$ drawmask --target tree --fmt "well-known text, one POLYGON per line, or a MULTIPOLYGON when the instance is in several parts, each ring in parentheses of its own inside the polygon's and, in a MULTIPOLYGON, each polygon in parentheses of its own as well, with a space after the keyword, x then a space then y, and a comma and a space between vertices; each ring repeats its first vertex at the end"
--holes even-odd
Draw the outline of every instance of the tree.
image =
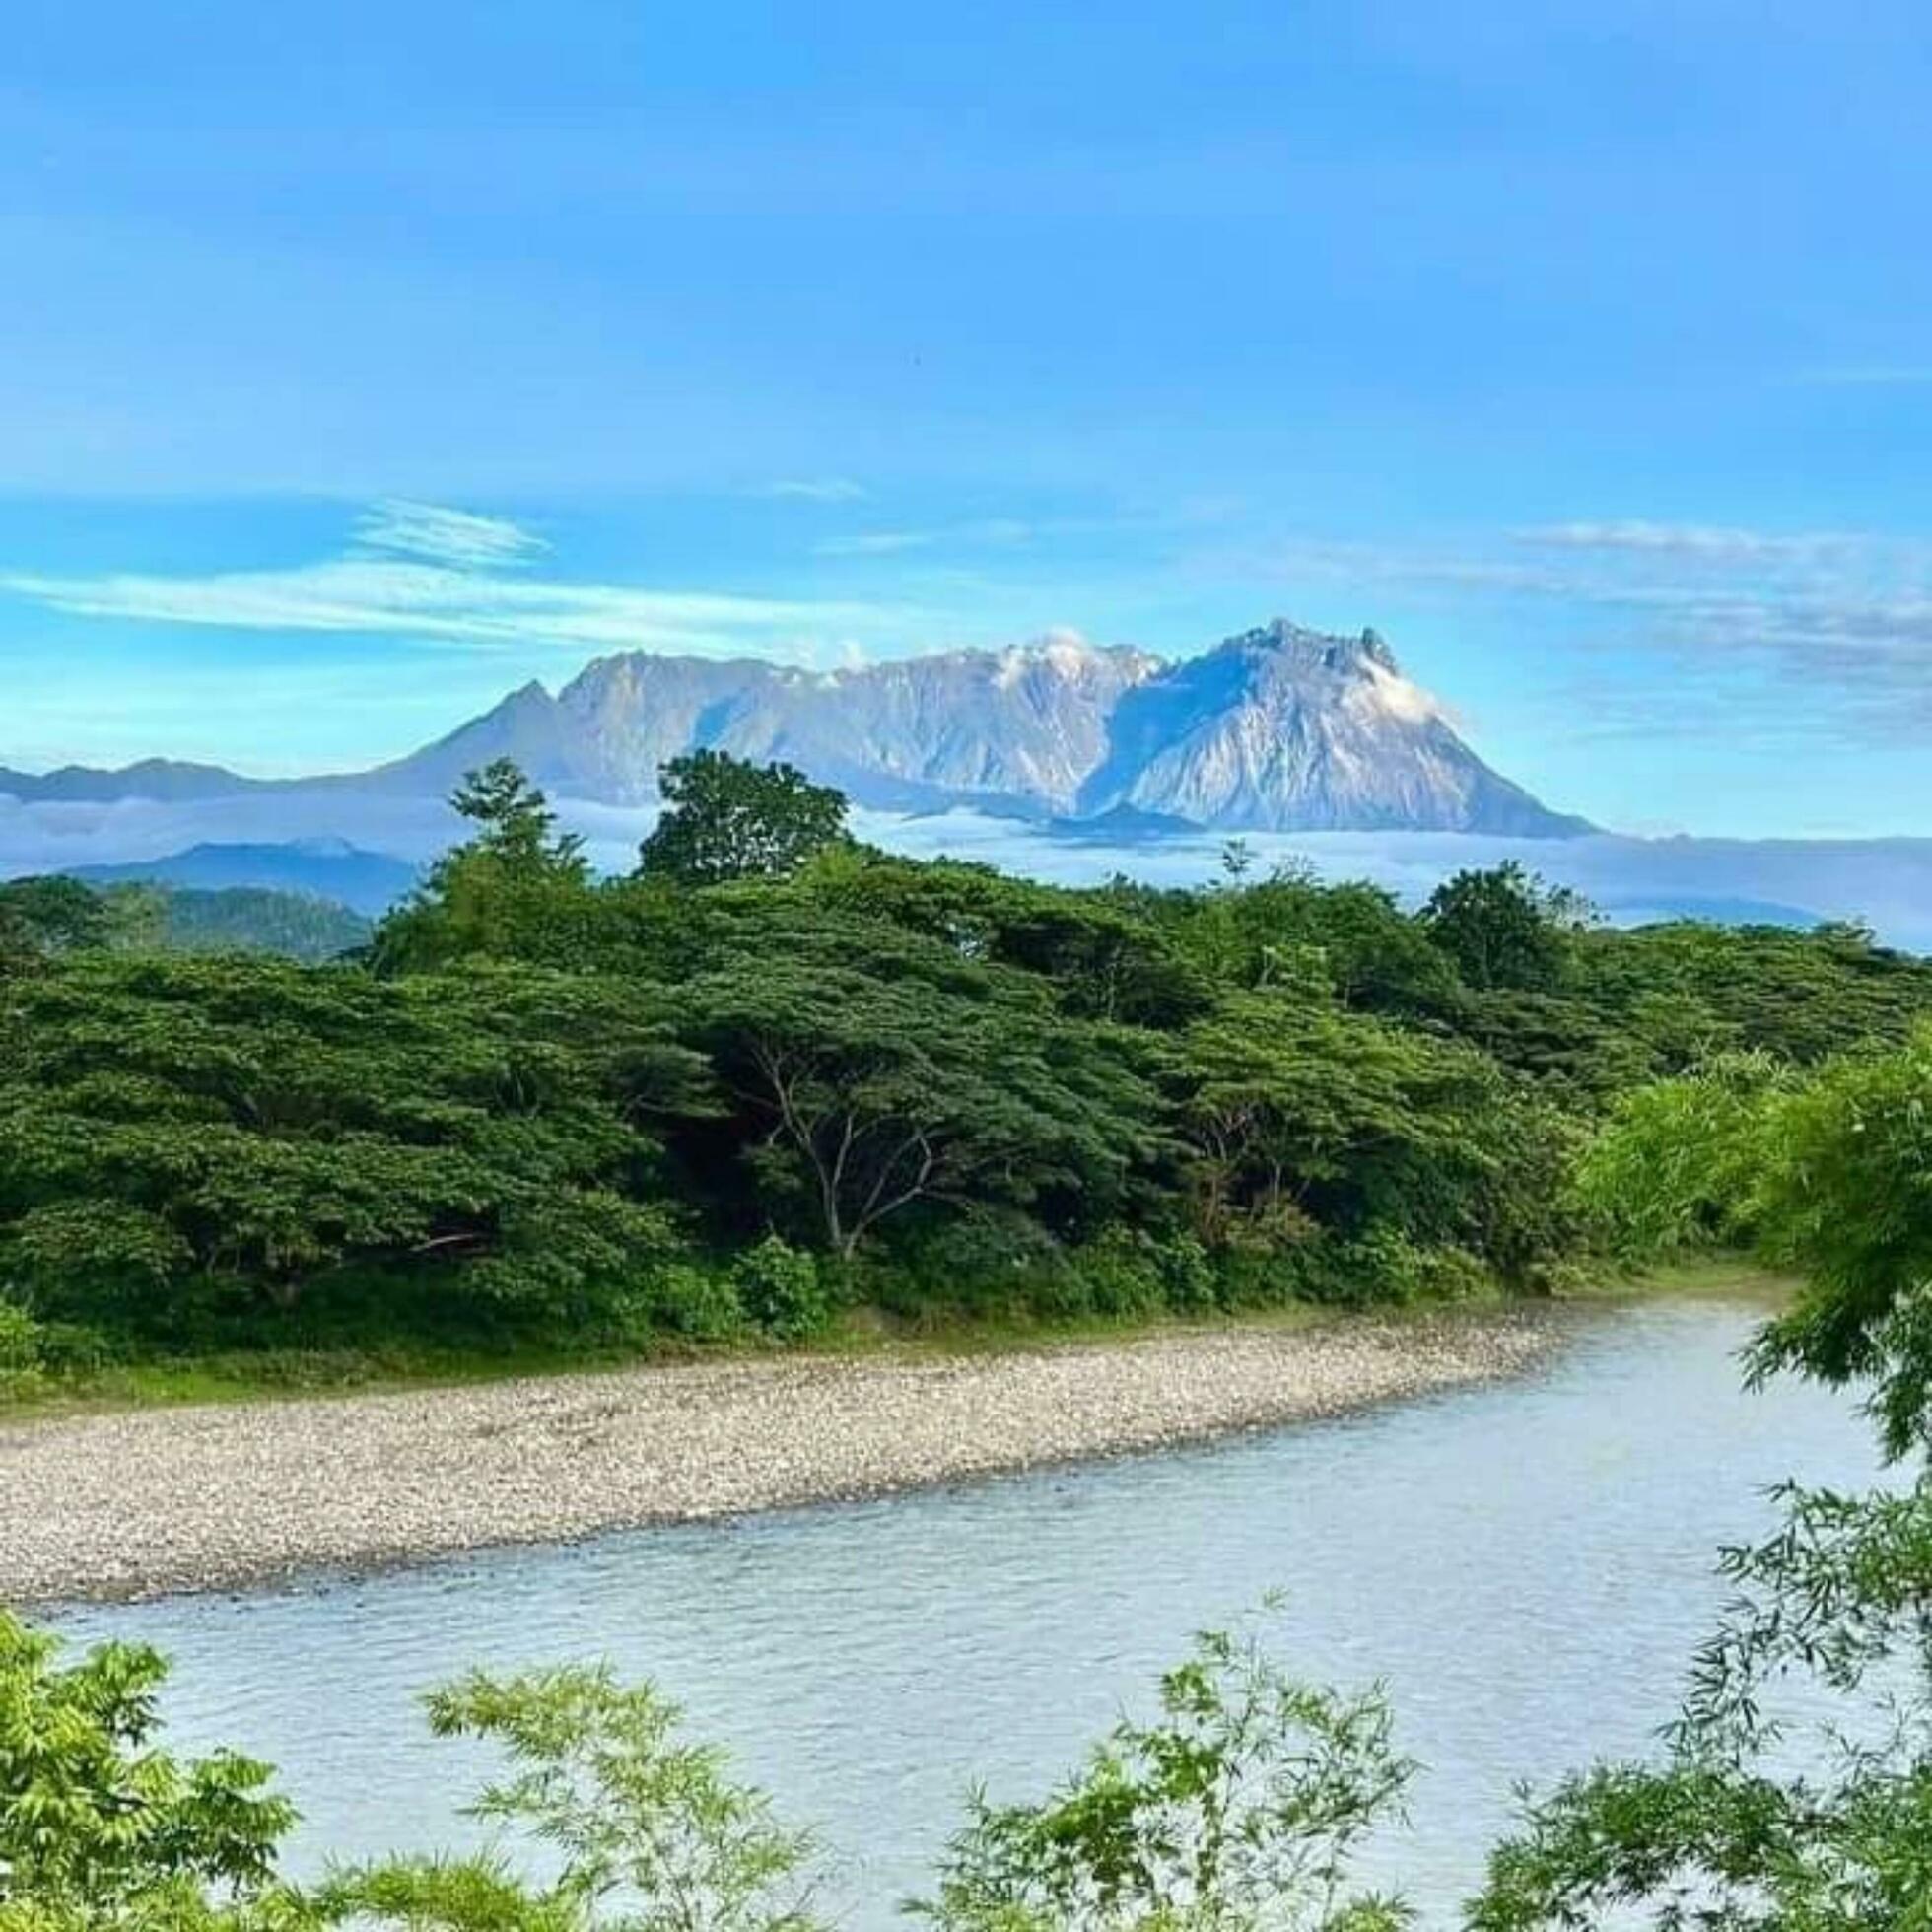
POLYGON ((1285 1246, 1321 1228, 1351 1238, 1381 1227, 1426 1246, 1466 1246, 1505 1276, 1518 1274, 1542 1243, 1522 1233, 1525 1218, 1540 1219, 1554 1186, 1564 1138, 1532 1097, 1515 1093, 1488 1061, 1466 1048, 1360 1013, 1266 992, 1234 994, 1180 1037, 1172 1074, 1198 1231, 1208 1243, 1285 1246))
POLYGON ((294 1808, 272 1788, 269 1767, 228 1750, 183 1762, 159 1746, 156 1695, 167 1670, 158 1653, 144 1647, 107 1643, 72 1665, 61 1665, 58 1643, 0 1610, 0 1932, 102 1932, 105 1928, 267 1927, 300 1920, 295 1901, 274 1876, 281 1842, 295 1821, 294 1808))
POLYGON ((18 962, 106 943, 109 935, 108 909, 102 896, 83 882, 61 875, 39 875, 0 883, 0 963, 10 958, 18 962))
POLYGON ((849 1260, 874 1228, 917 1205, 1036 1201, 1059 1190, 1104 1219, 1136 1155, 1153 1144, 1156 1097, 1099 1028, 1063 1019, 1013 976, 968 966, 935 948, 900 940, 896 949, 836 946, 832 934, 800 935, 796 946, 770 945, 691 982, 680 994, 686 1040, 704 1051, 741 1111, 743 1144, 770 1187, 774 1159, 800 1180, 821 1238, 834 1253, 849 1260))
POLYGON ((449 800, 456 811, 479 828, 471 846, 516 870, 571 873, 583 876, 582 840, 575 835, 557 835, 556 817, 543 794, 512 759, 500 758, 467 773, 449 800))
POLYGON ((649 1685, 621 1687, 606 1669, 579 1668, 497 1678, 478 1673, 430 1695, 428 1712, 436 1736, 486 1740, 507 1759, 509 1775, 485 1788, 470 1815, 522 1835, 555 1872, 547 1882, 533 1882, 498 1858, 404 1857, 371 1865, 335 1878, 322 1891, 320 1904, 331 1921, 407 1927, 409 1932, 818 1932, 814 1839, 778 1824, 763 1794, 730 1778, 723 1752, 681 1740, 679 1710, 649 1685))
POLYGON ((1692 1669, 1690 1689, 1661 1762, 1599 1764, 1529 1805, 1519 1831, 1492 1855, 1488 1885, 1469 1915, 1474 1932, 1562 1932, 1608 1922, 1720 1932, 1854 1932, 1932 1925, 1932 1034, 1898 1052, 1831 1063, 1805 1080, 1768 1068, 1677 1082, 1620 1111, 1584 1172, 1585 1191, 1632 1243, 1705 1235, 1748 1244, 1768 1262, 1806 1274, 1805 1292, 1760 1336, 1753 1373, 1799 1372, 1833 1386, 1860 1385, 1889 1454, 1915 1464, 1909 1484, 1863 1496, 1786 1486, 1782 1528, 1761 1544, 1724 1553, 1735 1599, 1692 1669))
POLYGON ((1394 1749, 1388 1710, 1379 1692, 1350 1697, 1297 1684, 1256 1642, 1210 1632, 1197 1638, 1191 1658, 1161 1678, 1157 1720, 1121 1723, 1075 1775, 1038 1804, 1001 1806, 975 1792, 968 1823, 946 1849, 935 1896, 913 1908, 944 1932, 1394 1932, 1412 1920, 1397 1900, 1347 1891, 1350 1859, 1373 1828, 1393 1819, 1414 1766, 1394 1749))
POLYGON ((784 762, 757 766, 721 751, 702 749, 669 761, 659 769, 659 788, 666 806, 658 824, 641 846, 641 870, 694 885, 712 885, 732 879, 788 877, 815 855, 844 840, 848 801, 836 789, 814 785, 800 772, 784 762))
POLYGON ((1476 989, 1551 990, 1561 976, 1571 935, 1587 923, 1588 907, 1574 892, 1548 886, 1513 859, 1489 869, 1464 869, 1437 887, 1423 909, 1422 922, 1430 937, 1453 959, 1465 983, 1476 989))
POLYGON ((180 1320, 295 1306, 322 1284, 382 1278, 392 1319, 450 1292, 479 1310, 559 1318, 625 1284, 637 1285, 680 1247, 673 1218, 649 1179, 656 1145, 635 1118, 704 1103, 701 1065, 622 989, 532 969, 481 967, 432 980, 381 981, 353 968, 309 969, 262 956, 140 958, 83 953, 20 984, 0 1009, 0 1289, 61 1319, 102 1320, 165 1335, 180 1320))
POLYGON ((439 858, 416 895, 381 922, 372 944, 372 961, 384 973, 417 971, 475 956, 540 958, 574 955, 594 899, 581 838, 556 831, 556 817, 544 795, 512 760, 500 759, 467 774, 449 800, 454 809, 477 828, 473 837, 439 858))
POLYGON ((953 943, 847 911, 831 918, 813 890, 734 885, 702 896, 714 921, 702 969, 667 994, 681 1043, 706 1055, 727 1103, 724 1117, 669 1141, 682 1171, 716 1175, 731 1168, 753 1185, 752 1198, 720 1206, 739 1225, 747 1213, 790 1227, 849 1258, 874 1229, 900 1216, 944 1217, 977 1206, 1021 1208, 1063 1232, 1097 1227, 1122 1210, 1131 1178, 1162 1142, 1149 1041, 1138 1031, 1061 1012, 1052 988, 1033 973, 965 955, 953 943))

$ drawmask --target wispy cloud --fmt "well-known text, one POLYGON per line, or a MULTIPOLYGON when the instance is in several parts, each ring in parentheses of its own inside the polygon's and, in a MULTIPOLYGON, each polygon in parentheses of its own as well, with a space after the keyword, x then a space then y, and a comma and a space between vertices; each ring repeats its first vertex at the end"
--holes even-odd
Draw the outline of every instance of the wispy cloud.
POLYGON ((361 549, 418 558, 452 566, 503 568, 530 564, 550 548, 546 541, 511 520, 419 502, 387 499, 365 512, 356 521, 355 540, 361 549))
POLYGON ((1767 562, 1816 562, 1869 548, 1872 540, 1840 532, 1778 533, 1724 526, 1630 519, 1606 521, 1571 521, 1517 531, 1517 541, 1540 548, 1588 553, 1744 565, 1767 562))
MULTIPOLYGON (((888 556, 944 548, 1008 548, 1028 543, 1041 533, 1041 526, 1016 518, 985 518, 944 527, 864 531, 849 537, 825 539, 814 546, 815 554, 831 557, 888 556)), ((1090 525, 1068 522, 1052 525, 1056 529, 1084 529, 1090 525)))
POLYGON ((1801 372, 1797 380, 1802 384, 1821 387, 1875 388, 1932 386, 1932 363, 1901 363, 1898 364, 1857 364, 1817 368, 1801 372))
POLYGON ((1603 518, 1533 526, 1461 549, 1301 540, 1279 547, 1274 567, 1284 579, 1349 586, 1369 603, 1397 592, 1493 604, 1535 604, 1534 634, 1565 638, 1576 673, 1554 697, 1564 731, 1572 737, 1668 734, 1689 739, 1746 732, 1754 743, 1878 745, 1932 728, 1932 538, 1848 530, 1767 530, 1713 523, 1603 518))
POLYGON ((857 481, 840 475, 816 478, 783 479, 762 487, 751 493, 760 496, 824 504, 850 503, 864 500, 869 493, 857 481))
POLYGON ((429 506, 382 504, 358 520, 348 554, 287 569, 179 575, 122 573, 78 577, 19 573, 0 575, 0 590, 69 615, 242 631, 366 633, 465 650, 646 649, 713 656, 747 651, 814 663, 855 635, 883 639, 914 620, 904 607, 856 600, 774 598, 705 590, 653 588, 562 579, 535 573, 544 545, 517 524, 429 506))
POLYGON ((849 538, 825 540, 813 546, 814 553, 823 556, 889 556, 932 547, 938 540, 937 532, 913 530, 861 532, 849 538))

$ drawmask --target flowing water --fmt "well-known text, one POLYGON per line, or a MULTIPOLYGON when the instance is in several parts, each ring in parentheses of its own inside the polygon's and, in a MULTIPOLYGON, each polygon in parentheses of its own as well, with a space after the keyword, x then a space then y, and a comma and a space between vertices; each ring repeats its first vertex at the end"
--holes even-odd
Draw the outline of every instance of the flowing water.
POLYGON ((456 1810, 482 1763, 469 1749, 429 1740, 414 1699, 460 1667, 601 1658, 657 1680, 799 1820, 819 1825, 843 1866, 837 1896, 853 1927, 892 1924, 897 1899, 920 1885, 973 1776, 1013 1797, 1036 1793, 1180 1654, 1196 1627, 1228 1624, 1279 1590, 1270 1640, 1302 1676, 1345 1684, 1386 1679, 1407 1750, 1424 1761, 1409 1829, 1377 1851, 1376 1870, 1443 1924, 1481 1873, 1482 1849, 1509 1818, 1513 1781, 1546 1778, 1593 1754, 1641 1752, 1670 1712, 1686 1660, 1721 1598, 1713 1552, 1767 1523, 1766 1486, 1783 1477, 1860 1484, 1875 1473, 1867 1435, 1845 1400, 1793 1384, 1745 1395, 1735 1356, 1761 1311, 1740 1301, 1684 1299, 1583 1314, 1553 1364, 1530 1378, 1209 1446, 872 1502, 609 1537, 579 1548, 492 1552, 371 1579, 70 1614, 60 1621, 77 1636, 129 1635, 161 1644, 177 1663, 167 1706, 179 1740, 228 1740, 278 1762, 303 1811, 302 1860, 466 1840, 456 1810))

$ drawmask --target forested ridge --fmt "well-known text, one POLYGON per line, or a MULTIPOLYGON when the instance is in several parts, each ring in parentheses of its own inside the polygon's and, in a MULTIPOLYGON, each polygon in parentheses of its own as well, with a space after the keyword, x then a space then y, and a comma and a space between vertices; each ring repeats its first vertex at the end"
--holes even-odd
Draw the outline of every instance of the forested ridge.
POLYGON ((892 858, 850 841, 839 795, 793 773, 701 753, 666 769, 667 813, 631 876, 600 881, 514 766, 474 774, 456 800, 475 830, 356 951, 325 961, 171 949, 62 880, 0 887, 0 1330, 15 1385, 70 1364, 220 1348, 299 1349, 426 1338, 503 1352, 813 1336, 857 1306, 907 1318, 1068 1319, 1548 1290, 1597 1238, 1568 1181, 1593 1126, 1648 1083, 1743 1054, 1779 1068, 1905 1039, 1932 1004, 1932 968, 1849 929, 1601 928, 1582 905, 1510 867, 1459 874, 1413 915, 1376 887, 1253 872, 1238 843, 1212 888, 1048 887, 967 864, 892 858))

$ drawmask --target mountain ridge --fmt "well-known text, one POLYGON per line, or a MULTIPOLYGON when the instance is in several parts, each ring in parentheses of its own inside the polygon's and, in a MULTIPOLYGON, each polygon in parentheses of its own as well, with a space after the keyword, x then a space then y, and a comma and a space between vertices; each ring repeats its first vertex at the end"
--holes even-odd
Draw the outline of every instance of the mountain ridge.
POLYGON ((1551 839, 1594 831, 1585 820, 1553 811, 1482 761, 1429 694, 1407 678, 1379 633, 1328 634, 1276 619, 1179 661, 1060 632, 1004 649, 973 648, 820 671, 745 657, 723 659, 625 652, 593 659, 554 693, 532 680, 428 746, 368 771, 293 780, 247 780, 215 768, 150 760, 116 775, 73 766, 37 779, 0 769, 0 792, 31 799, 185 798, 299 788, 421 797, 446 795, 470 768, 509 756, 554 794, 624 807, 655 802, 659 765, 693 748, 713 748, 757 761, 785 759, 870 809, 910 812, 977 805, 1043 820, 1085 820, 1122 813, 1232 831, 1361 830, 1466 831, 1551 839))

